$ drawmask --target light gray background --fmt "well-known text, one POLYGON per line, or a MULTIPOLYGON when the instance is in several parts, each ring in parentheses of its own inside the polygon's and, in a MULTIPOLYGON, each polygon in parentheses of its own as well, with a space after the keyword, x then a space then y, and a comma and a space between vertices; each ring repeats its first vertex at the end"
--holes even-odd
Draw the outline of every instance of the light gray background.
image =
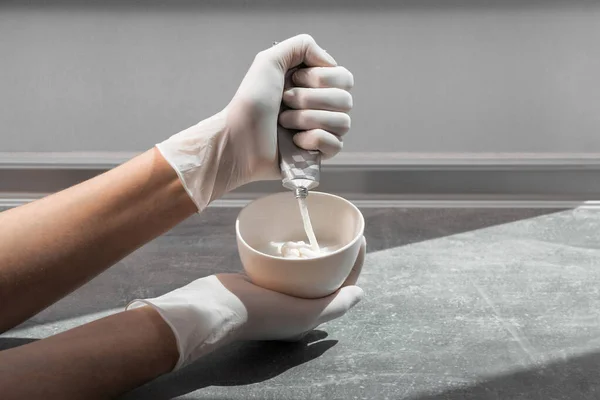
POLYGON ((356 76, 353 134, 347 138, 345 151, 376 152, 600 152, 600 6, 598 1, 362 1, 294 2, 286 0, 93 2, 58 1, 58 6, 19 5, 17 1, 0 2, 0 151, 139 151, 218 110, 227 103, 256 52, 295 33, 309 32, 356 76))

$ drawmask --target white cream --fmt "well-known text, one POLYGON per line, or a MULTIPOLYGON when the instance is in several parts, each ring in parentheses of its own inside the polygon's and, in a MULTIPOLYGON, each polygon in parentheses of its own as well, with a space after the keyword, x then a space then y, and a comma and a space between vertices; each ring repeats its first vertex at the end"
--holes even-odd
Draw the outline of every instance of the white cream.
POLYGON ((270 242, 268 248, 267 253, 276 256, 293 259, 306 259, 321 256, 332 252, 336 250, 333 246, 321 246, 318 252, 316 252, 312 249, 311 245, 302 241, 288 241, 286 242, 270 242))

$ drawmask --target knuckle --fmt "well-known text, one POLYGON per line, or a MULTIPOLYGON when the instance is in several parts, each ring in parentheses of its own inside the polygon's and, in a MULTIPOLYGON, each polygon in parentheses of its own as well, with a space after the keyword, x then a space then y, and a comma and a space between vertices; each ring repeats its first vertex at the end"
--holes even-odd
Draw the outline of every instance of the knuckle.
POLYGON ((341 129, 343 133, 347 133, 351 128, 351 117, 347 114, 341 114, 342 116, 340 120, 340 129, 341 129))
POLYGON ((291 99, 290 104, 296 108, 305 108, 306 106, 306 97, 303 92, 298 88, 294 88, 289 91, 291 99))
POLYGON ((322 147, 325 142, 326 144, 326 138, 329 133, 324 129, 316 129, 313 131, 313 135, 315 139, 316 143, 319 147, 322 147))
POLYGON ((343 91, 343 95, 342 95, 344 99, 343 102, 343 106, 347 112, 353 109, 353 97, 349 92, 345 91, 343 91))
POLYGON ((350 89, 355 86, 354 85, 354 75, 345 67, 340 67, 342 66, 338 67, 336 73, 339 78, 343 83, 344 89, 350 89))
POLYGON ((321 130, 317 129, 315 130, 307 131, 306 137, 307 139, 307 143, 309 147, 314 149, 318 149, 322 148, 323 142, 323 136, 321 130))
POLYGON ((254 60, 255 61, 260 61, 264 60, 267 56, 267 51, 269 50, 262 50, 255 55, 254 60))
POLYGON ((302 85, 306 79, 307 70, 305 69, 298 69, 292 76, 292 80, 295 84, 302 85))
POLYGON ((296 103, 298 108, 301 109, 305 109, 309 108, 309 100, 306 92, 302 90, 298 89, 297 91, 296 98, 296 103))
POLYGON ((341 151, 342 147, 343 147, 343 143, 339 137, 333 133, 332 133, 325 131, 325 136, 324 134, 323 140, 324 144, 326 144, 329 149, 329 153, 333 155, 334 154, 336 154, 341 151))
POLYGON ((312 44, 316 43, 314 38, 309 34, 304 33, 299 35, 298 35, 301 41, 305 43, 306 44, 312 44))
POLYGON ((351 117, 347 114, 341 114, 343 115, 342 122, 342 126, 345 128, 350 129, 351 127, 351 117))
POLYGON ((296 96, 295 89, 290 89, 286 91, 283 94, 282 100, 286 103, 293 103, 295 100, 296 96))
POLYGON ((346 69, 348 78, 348 86, 347 86, 349 89, 353 87, 354 87, 354 76, 351 72, 346 69))
POLYGON ((354 85, 354 75, 346 68, 342 66, 339 66, 341 74, 345 77, 346 85, 344 86, 348 89, 351 89, 354 85))

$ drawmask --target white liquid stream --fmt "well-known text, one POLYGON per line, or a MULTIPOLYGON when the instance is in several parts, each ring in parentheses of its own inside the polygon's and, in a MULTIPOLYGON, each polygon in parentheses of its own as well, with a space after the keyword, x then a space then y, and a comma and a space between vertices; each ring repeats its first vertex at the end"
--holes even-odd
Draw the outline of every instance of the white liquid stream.
POLYGON ((299 196, 298 201, 305 231, 309 241, 312 251, 318 254, 320 252, 318 243, 310 220, 310 216, 308 210, 305 200, 305 198, 300 198, 299 196))
POLYGON ((311 222, 307 206, 304 198, 298 198, 298 202, 303 223, 305 232, 310 244, 308 244, 303 241, 271 242, 270 241, 268 253, 286 258, 303 259, 317 257, 334 251, 334 246, 330 246, 320 247, 317 241, 311 222))

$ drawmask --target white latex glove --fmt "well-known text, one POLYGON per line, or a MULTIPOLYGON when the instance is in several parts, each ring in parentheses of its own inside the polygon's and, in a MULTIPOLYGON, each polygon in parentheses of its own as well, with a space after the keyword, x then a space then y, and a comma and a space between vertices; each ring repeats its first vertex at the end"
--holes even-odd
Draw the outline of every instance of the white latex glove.
POLYGON ((318 299, 305 299, 297 298, 259 287, 253 284, 248 277, 240 274, 220 274, 202 278, 157 298, 144 300, 135 300, 127 307, 131 309, 147 305, 153 307, 170 326, 175 336, 179 352, 179 359, 174 369, 178 369, 189 364, 204 355, 224 345, 237 340, 297 340, 320 324, 342 316, 362 299, 363 291, 355 284, 361 271, 365 255, 366 244, 363 238, 363 244, 354 267, 343 287, 332 295, 318 299))
POLYGON ((349 91, 353 84, 353 76, 348 70, 336 64, 335 60, 308 35, 299 35, 260 52, 256 57, 233 98, 223 111, 169 138, 157 146, 163 156, 175 170, 188 193, 201 211, 213 200, 231 190, 253 181, 277 179, 281 178, 278 164, 277 133, 279 129, 287 130, 290 135, 295 134, 294 142, 304 149, 321 151, 325 159, 338 153, 342 147, 341 136, 348 132, 351 121, 349 115, 353 102, 349 91))

